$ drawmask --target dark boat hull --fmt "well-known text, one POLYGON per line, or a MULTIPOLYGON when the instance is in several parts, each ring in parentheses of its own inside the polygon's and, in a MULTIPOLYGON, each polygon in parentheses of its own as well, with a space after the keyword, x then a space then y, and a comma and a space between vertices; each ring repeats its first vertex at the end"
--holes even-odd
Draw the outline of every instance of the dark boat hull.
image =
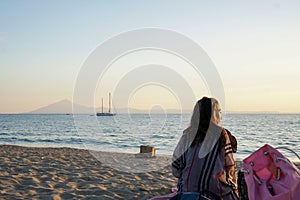
POLYGON ((96 113, 97 116, 115 116, 117 114, 111 113, 96 113))

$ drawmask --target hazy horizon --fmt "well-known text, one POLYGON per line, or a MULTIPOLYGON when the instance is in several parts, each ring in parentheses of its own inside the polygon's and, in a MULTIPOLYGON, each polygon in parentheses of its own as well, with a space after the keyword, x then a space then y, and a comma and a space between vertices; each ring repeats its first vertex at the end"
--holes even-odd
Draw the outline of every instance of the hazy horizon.
MULTIPOLYGON (((75 82, 83 64, 91 53, 102 43, 112 37, 127 31, 148 27, 153 27, 175 31, 197 42, 204 50, 215 65, 223 83, 225 96, 224 106, 223 110, 227 112, 246 113, 300 113, 300 84, 299 80, 300 70, 300 60, 299 56, 300 48, 300 22, 299 1, 288 1, 280 2, 268 0, 264 1, 224 1, 216 3, 201 1, 155 1, 147 2, 133 1, 129 2, 115 1, 106 2, 102 1, 36 1, 12 1, 0 1, 0 86, 1 96, 0 113, 24 113, 43 107, 64 99, 72 99, 75 82)), ((111 71, 103 87, 96 86, 94 102, 100 102, 101 98, 105 99, 106 106, 108 92, 114 92, 110 81, 116 80, 127 85, 133 84, 124 75, 126 66, 138 64, 137 60, 153 64, 152 60, 166 66, 171 66, 180 70, 165 77, 172 83, 173 77, 179 76, 188 83, 195 96, 188 103, 182 104, 175 94, 160 85, 133 85, 135 90, 128 94, 130 98, 120 95, 112 101, 118 107, 128 107, 143 110, 149 110, 156 106, 166 109, 192 109, 195 101, 205 95, 210 96, 208 87, 203 79, 199 81, 188 68, 188 64, 182 61, 175 56, 162 52, 134 52, 124 59, 120 58, 114 67, 119 70, 124 66, 123 70, 111 71), (123 105, 117 105, 121 101, 123 105)), ((133 80, 145 77, 156 77, 158 74, 144 73, 132 73, 129 69, 126 75, 131 76, 133 80)), ((185 89, 177 78, 173 86, 184 93, 185 89)), ((100 107, 100 103, 92 106, 100 107)))
MULTIPOLYGON (((0 111, 0 114, 73 114, 72 105, 72 101, 68 99, 62 99, 64 100, 57 101, 45 106, 39 107, 29 111, 17 113, 18 112, 12 113, 1 113, 0 111)), ((118 108, 114 107, 113 109, 112 107, 112 112, 120 114, 150 114, 148 113, 155 114, 190 114, 192 113, 192 109, 188 108, 182 110, 174 108, 170 108, 165 110, 161 110, 160 108, 155 107, 149 110, 150 109, 140 109, 132 107, 128 107, 118 108)), ((237 111, 239 112, 234 111, 226 110, 228 111, 223 111, 223 113, 228 114, 300 114, 300 113, 287 113, 275 111, 237 111)), ((101 112, 102 107, 89 107, 84 105, 76 104, 75 102, 75 105, 80 106, 82 106, 82 112, 78 114, 92 114, 96 112, 101 112)), ((108 112, 108 107, 103 107, 104 112, 108 112)))

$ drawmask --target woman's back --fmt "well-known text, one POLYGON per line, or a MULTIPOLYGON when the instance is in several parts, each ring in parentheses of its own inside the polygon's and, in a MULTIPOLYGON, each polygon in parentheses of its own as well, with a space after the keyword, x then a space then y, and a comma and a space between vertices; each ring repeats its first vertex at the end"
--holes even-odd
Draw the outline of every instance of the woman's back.
MULTIPOLYGON (((179 142, 174 152, 174 160, 172 164, 172 171, 174 176, 178 178, 178 186, 179 192, 201 192, 208 191, 222 197, 224 200, 229 199, 238 199, 236 193, 235 162, 234 164, 233 153, 229 135, 224 128, 221 127, 214 122, 206 119, 201 121, 200 119, 203 119, 204 114, 203 110, 209 111, 212 108, 208 108, 203 109, 204 105, 209 105, 210 102, 207 103, 207 99, 204 101, 200 101, 196 104, 192 118, 190 127, 184 131, 184 133, 179 142)), ((221 110, 216 106, 211 106, 217 110, 221 110)), ((211 114, 206 115, 210 118, 211 114)))
POLYGON ((226 149, 225 153, 225 146, 222 148, 218 147, 222 144, 217 140, 212 149, 205 157, 199 156, 200 151, 203 147, 202 142, 192 147, 189 147, 185 154, 179 159, 172 164, 173 174, 179 176, 178 188, 180 192, 198 192, 209 191, 220 196, 224 196, 224 199, 236 199, 234 198, 225 198, 225 196, 231 196, 230 194, 236 186, 235 171, 234 161, 232 155, 229 137, 228 138, 228 133, 224 132, 225 138, 227 138, 226 149), (181 165, 185 165, 181 172, 181 170, 175 167, 181 165), (178 163, 183 161, 183 158, 185 163, 178 163))

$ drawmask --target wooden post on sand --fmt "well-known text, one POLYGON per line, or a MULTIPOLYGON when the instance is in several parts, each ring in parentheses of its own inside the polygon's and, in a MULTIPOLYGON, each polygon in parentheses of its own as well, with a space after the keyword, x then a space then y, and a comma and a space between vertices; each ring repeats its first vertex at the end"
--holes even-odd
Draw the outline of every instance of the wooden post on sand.
POLYGON ((149 146, 141 145, 140 148, 140 154, 147 154, 151 157, 154 157, 155 155, 155 148, 153 146, 149 146))

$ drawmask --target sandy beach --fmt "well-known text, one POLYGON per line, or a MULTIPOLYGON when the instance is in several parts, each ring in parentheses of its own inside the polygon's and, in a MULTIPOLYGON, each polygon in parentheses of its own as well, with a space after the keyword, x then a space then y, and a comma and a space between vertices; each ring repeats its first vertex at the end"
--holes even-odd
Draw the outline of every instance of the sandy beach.
MULTIPOLYGON (((91 152, 87 150, 68 148, 47 148, 27 147, 7 145, 0 145, 0 199, 53 199, 57 200, 62 199, 148 199, 152 197, 171 193, 171 188, 176 187, 176 180, 172 175, 170 167, 170 158, 158 156, 154 158, 141 157, 134 154, 99 152, 91 152), (124 160, 121 162, 116 162, 116 160, 124 160), (141 168, 146 169, 141 173, 141 168), (133 172, 138 170, 139 173, 133 172)), ((236 162, 238 170, 241 166, 241 162, 236 162)))
MULTIPOLYGON (((171 188, 176 186, 175 178, 172 176, 169 165, 156 171, 140 173, 128 172, 128 170, 121 171, 100 162, 86 150, 67 148, 39 148, 4 145, 0 145, 0 199, 63 199, 70 199, 74 198, 79 199, 148 199, 154 196, 166 194, 171 192, 171 188)), ((169 162, 168 159, 156 158, 144 158, 153 162, 169 162)), ((130 160, 130 154, 123 154, 122 157, 130 160)), ((100 152, 107 157, 113 157, 108 153, 100 152)))

